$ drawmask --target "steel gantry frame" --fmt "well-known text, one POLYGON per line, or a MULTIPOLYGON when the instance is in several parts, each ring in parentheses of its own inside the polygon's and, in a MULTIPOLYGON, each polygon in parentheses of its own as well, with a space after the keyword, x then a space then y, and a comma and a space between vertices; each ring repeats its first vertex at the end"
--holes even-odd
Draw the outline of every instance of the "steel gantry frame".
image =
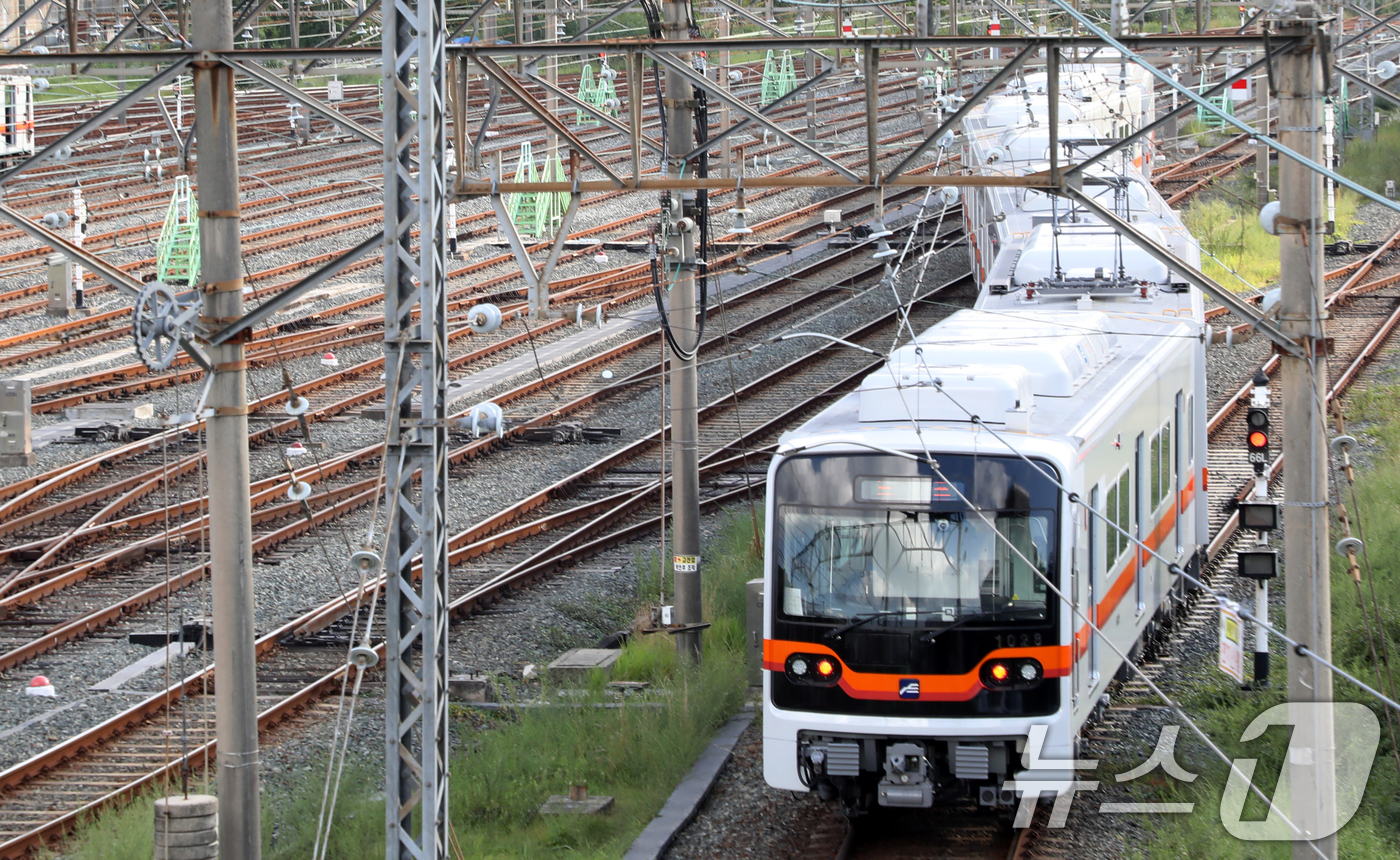
POLYGON ((386 544, 386 857, 399 860, 446 860, 448 848, 448 547, 446 230, 447 226, 447 108, 445 0, 393 0, 384 6, 384 233, 386 413, 386 484, 392 500, 386 544), (421 558, 421 590, 414 581, 415 560, 421 558), (412 414, 416 391, 420 411, 412 414))
MULTIPOLYGON (((767 105, 732 96, 725 83, 695 69, 684 55, 714 44, 679 38, 679 27, 665 39, 584 39, 636 3, 626 0, 583 26, 569 41, 449 46, 447 41, 484 20, 494 29, 495 0, 481 0, 459 21, 449 22, 445 0, 373 0, 355 12, 352 28, 379 13, 384 36, 380 47, 342 47, 348 28, 315 46, 239 51, 228 36, 265 18, 268 2, 248 0, 235 22, 229 0, 198 0, 206 10, 219 5, 219 38, 197 50, 123 51, 122 40, 143 15, 162 12, 155 1, 144 5, 114 38, 90 51, 11 55, 16 63, 150 63, 154 77, 91 117, 45 151, 0 175, 0 187, 193 67, 227 80, 218 97, 231 97, 234 74, 292 97, 384 153, 384 230, 251 311, 202 321, 196 339, 221 357, 257 324, 383 242, 386 291, 387 479, 390 525, 386 540, 386 858, 447 858, 447 668, 446 267, 447 205, 452 199, 528 191, 569 192, 573 212, 586 192, 782 187, 997 186, 1038 188, 1072 198, 1241 315, 1289 355, 1297 356, 1300 344, 1226 290, 1161 249, 1082 190, 1095 181, 1086 167, 1114 151, 1028 176, 981 176, 909 172, 915 160, 966 112, 1022 67, 1049 66, 1053 101, 1057 66, 1074 52, 1113 46, 1133 57, 1146 53, 1253 51, 1260 58, 1199 95, 1153 72, 1186 97, 1186 111, 1235 80, 1299 49, 1300 39, 1287 35, 1108 36, 1067 2, 1053 3, 1090 33, 1086 35, 938 36, 941 4, 917 0, 918 37, 846 38, 794 37, 742 6, 719 0, 718 5, 779 38, 746 36, 723 40, 724 51, 802 50, 812 62, 804 86, 767 105), (878 69, 995 66, 1000 70, 891 169, 851 172, 767 114, 833 80, 843 52, 862 51, 867 78, 878 69), (608 128, 631 137, 631 174, 617 171, 567 128, 526 85, 573 104, 573 97, 533 70, 542 58, 602 53, 621 57, 629 85, 627 118, 607 121, 608 128), (573 150, 567 182, 513 183, 480 174, 480 137, 503 99, 513 99, 573 150), (736 119, 698 145, 670 138, 669 167, 657 178, 643 177, 642 146, 660 153, 660 143, 642 134, 643 61, 650 59, 676 84, 703 90, 736 119), (306 62, 301 71, 336 60, 380 61, 384 72, 384 129, 375 132, 261 68, 266 61, 306 62), (704 177, 675 167, 694 160, 748 125, 761 126, 834 170, 832 177, 764 177, 726 170, 704 177), (467 75, 472 68, 487 74, 491 104, 476 136, 468 130, 467 75), (458 167, 450 184, 447 166, 448 87, 452 90, 458 167), (1009 61, 964 60, 968 50, 1002 49, 1009 61), (885 59, 895 52, 916 52, 917 60, 885 59), (585 161, 603 178, 581 179, 585 161), (947 61, 934 58, 935 49, 952 53, 947 61), (501 58, 519 58, 512 71, 501 58)), ((140 290, 138 281, 7 206, 0 214, 128 292, 140 290)), ((221 209, 200 215, 228 221, 237 207, 236 185, 214 172, 221 209)), ((1235 120, 1234 125, 1301 166, 1331 175, 1325 168, 1235 120)), ((548 307, 548 266, 532 285, 531 308, 542 314, 548 307)), ((868 79, 864 94, 871 138, 878 131, 878 89, 868 79)), ((245 840, 226 855, 235 860, 256 858, 256 840, 245 840)), ((247 537, 228 532, 228 554, 247 553, 247 537)), ((226 808, 231 828, 252 820, 226 808)), ((958 22, 957 0, 949 0, 950 30, 958 22)), ((532 268, 523 246, 516 249, 523 267, 532 268)), ((219 272, 219 283, 233 282, 236 273, 219 272)), ((520 27, 522 2, 512 9, 520 27)), ((541 7, 528 15, 557 14, 541 7)))

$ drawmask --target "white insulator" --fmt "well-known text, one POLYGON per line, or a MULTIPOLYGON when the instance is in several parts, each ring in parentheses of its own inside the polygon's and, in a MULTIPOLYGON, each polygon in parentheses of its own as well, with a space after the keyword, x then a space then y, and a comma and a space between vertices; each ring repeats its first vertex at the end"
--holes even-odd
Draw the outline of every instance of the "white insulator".
POLYGON ((352 648, 349 653, 349 662, 357 667, 361 669, 367 669, 376 665, 379 659, 377 651, 372 647, 361 645, 352 648))
POLYGON ((600 70, 599 77, 605 80, 612 81, 616 80, 617 76, 617 71, 609 66, 603 66, 600 70))
POLYGON ((999 145, 991 148, 988 152, 985 158, 985 163, 990 164, 998 163, 1005 159, 1008 153, 1004 147, 999 145))
MULTIPOLYGON (((934 98, 932 102, 935 107, 945 111, 951 104, 947 96, 940 95, 934 98)), ((926 79, 920 78, 921 82, 926 79)))
POLYGON ((162 156, 162 150, 158 145, 153 152, 153 160, 159 162, 162 156))
POLYGON ((1279 201, 1272 201, 1265 205, 1259 212, 1259 221, 1263 229, 1270 235, 1278 235, 1277 228, 1277 219, 1279 215, 1280 205, 1279 201))
POLYGON ((472 307, 469 311, 467 319, 469 326, 475 334, 484 334, 497 330, 503 322, 503 316, 501 311, 495 304, 483 304, 472 307))
POLYGON ((149 148, 145 148, 147 149, 143 149, 142 158, 143 162, 148 164, 151 160, 151 153, 149 148))
POLYGON ((1281 300, 1281 288, 1275 288, 1266 292, 1262 300, 1261 309, 1264 314, 1268 314, 1278 305, 1281 300))
POLYGON ((728 74, 728 79, 731 84, 740 84, 744 79, 743 71, 735 69, 737 70, 731 70, 728 74))
POLYGON ((604 110, 613 111, 618 110, 620 106, 620 100, 614 97, 610 97, 603 100, 601 106, 604 110))
POLYGON ((688 217, 682 217, 676 221, 674 225, 675 229, 678 233, 691 233, 695 228, 695 224, 694 220, 688 217))
POLYGON ((71 219, 67 212, 50 212, 43 216, 43 222, 45 226, 51 229, 59 229, 67 227, 71 223, 71 219))
POLYGON ((60 147, 55 151, 54 156, 57 160, 62 161, 68 160, 72 155, 72 150, 70 146, 65 145, 60 147))
POLYGON ((35 92, 46 92, 50 87, 50 82, 45 78, 35 78, 32 83, 33 88, 35 92))
POLYGON ((379 555, 373 551, 365 550, 360 550, 351 555, 350 563, 352 568, 367 576, 372 574, 378 570, 382 563, 379 555))
POLYGON ((296 417, 305 414, 309 408, 309 401, 303 396, 298 396, 293 400, 289 401, 284 408, 287 415, 292 417, 296 417))
POLYGON ((288 485, 287 495, 289 499, 294 502, 300 502, 310 498, 312 490, 309 484, 303 481, 296 481, 288 485))
POLYGON ((1381 80, 1388 80, 1396 76, 1400 72, 1400 68, 1394 61, 1386 60, 1377 65, 1376 74, 1381 80))
MULTIPOLYGON (((917 78, 917 84, 920 89, 928 90, 932 90, 936 88, 937 84, 936 78, 932 75, 922 75, 917 78)), ((941 98, 934 100, 936 105, 941 98)), ((941 107, 944 105, 938 105, 941 107)))
POLYGON ((953 147, 956 141, 954 133, 950 131, 947 132, 939 139, 938 144, 942 149, 949 149, 953 147))
POLYGON ((48 48, 43 45, 37 45, 32 48, 32 52, 36 54, 48 54, 49 52, 48 48))
POLYGON ((157 180, 163 179, 163 166, 158 163, 155 167, 155 172, 157 180))
POLYGON ((497 404, 488 401, 476 405, 471 408, 469 415, 469 426, 473 437, 479 437, 486 433, 493 433, 500 437, 504 436, 504 425, 503 412, 497 404))
POLYGON ((731 231, 733 233, 743 235, 752 234, 753 230, 747 226, 744 211, 735 210, 731 210, 735 215, 734 225, 731 231))
POLYGON ((956 205, 960 198, 960 190, 954 186, 946 186, 939 191, 938 196, 941 201, 944 205, 949 206, 956 205))

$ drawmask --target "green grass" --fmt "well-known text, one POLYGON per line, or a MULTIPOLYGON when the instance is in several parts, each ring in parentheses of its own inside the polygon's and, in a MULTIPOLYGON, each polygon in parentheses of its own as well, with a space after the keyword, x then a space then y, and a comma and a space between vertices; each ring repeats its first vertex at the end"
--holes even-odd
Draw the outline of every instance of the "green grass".
MULTIPOLYGON (((1400 655, 1400 510, 1394 502, 1400 495, 1400 385, 1375 386, 1346 405, 1355 430, 1360 428, 1369 467, 1358 476, 1356 506, 1344 486, 1338 489, 1364 530, 1371 571, 1379 604, 1381 625, 1392 655, 1400 655)), ((1178 749, 1188 753, 1177 757, 1187 769, 1203 776, 1189 785, 1165 779, 1152 787, 1142 799, 1196 802, 1195 814, 1154 817, 1145 821, 1151 832, 1146 856, 1155 860, 1196 856, 1220 860, 1291 857, 1290 844, 1242 842, 1225 833, 1218 811, 1227 770, 1182 728, 1178 749)), ((1260 741, 1244 744, 1236 742, 1245 726, 1264 709, 1285 699, 1281 689, 1246 694, 1212 666, 1203 666, 1184 688, 1183 706, 1231 757, 1261 758, 1255 774, 1263 791, 1270 795, 1287 743, 1287 727, 1269 729, 1260 741)), ((1374 710, 1381 721, 1380 743, 1359 812, 1339 833, 1340 858, 1400 858, 1400 777, 1384 713, 1374 700, 1344 679, 1333 680, 1336 701, 1362 702, 1374 710)), ((1345 559, 1334 554, 1331 580, 1334 661, 1374 687, 1378 683, 1365 624, 1359 610, 1356 585, 1347 573, 1345 559)), ((1261 801, 1253 797, 1245 807, 1244 820, 1262 820, 1266 811, 1261 801)), ((1275 648, 1275 666, 1284 662, 1279 648, 1275 648)), ((1362 582, 1365 600, 1370 601, 1369 583, 1362 582)), ((1342 534, 1334 520, 1333 538, 1342 534)))
POLYGON ((1374 138, 1368 142, 1357 138, 1348 142, 1343 150, 1341 174, 1377 193, 1383 193, 1386 179, 1400 183, 1400 158, 1396 157, 1400 150, 1400 123, 1384 123, 1376 131, 1374 138))
MULTIPOLYGON (((1253 170, 1239 172, 1234 179, 1222 182, 1214 192, 1204 192, 1191 202, 1182 216, 1185 224, 1202 247, 1202 270, 1209 276, 1227 288, 1239 291, 1247 291, 1246 283, 1260 289, 1267 289, 1277 282, 1280 266, 1278 237, 1268 235, 1260 225, 1254 204, 1256 187, 1253 170)), ((1344 237, 1355 220, 1359 196, 1338 188, 1336 208, 1336 235, 1344 237)))
MULTIPOLYGON (((454 708, 456 744, 451 763, 451 827, 467 858, 619 857, 656 812, 716 731, 741 706, 746 691, 745 582, 762 575, 750 518, 745 511, 727 520, 704 547, 704 614, 713 625, 705 632, 703 667, 688 670, 676 660, 674 641, 664 633, 636 637, 620 654, 615 678, 650 681, 653 685, 639 700, 663 707, 536 709, 480 714, 454 708), (565 794, 570 784, 587 783, 590 794, 615 796, 615 808, 607 815, 545 819, 536 811, 549 794, 565 794)), ((352 763, 344 777, 328 857, 337 860, 376 860, 383 856, 385 806, 376 789, 383 782, 378 761, 352 763)), ((315 766, 291 793, 270 791, 264 798, 264 857, 268 860, 300 860, 310 855, 320 808, 324 771, 315 766)), ((148 860, 152 853, 152 809, 149 797, 85 823, 64 847, 65 855, 83 860, 148 860)), ((638 608, 654 601, 658 590, 656 557, 639 558, 638 608)), ((568 610, 577 615, 613 617, 614 607, 586 602, 568 610)), ((600 674, 589 683, 588 703, 612 702, 600 674)))

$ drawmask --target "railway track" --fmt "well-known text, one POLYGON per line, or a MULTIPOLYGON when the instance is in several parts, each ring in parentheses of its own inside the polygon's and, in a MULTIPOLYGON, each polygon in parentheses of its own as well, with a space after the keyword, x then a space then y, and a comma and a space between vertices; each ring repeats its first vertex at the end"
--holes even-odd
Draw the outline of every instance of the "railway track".
MULTIPOLYGON (((0 339, 0 366, 20 364, 125 336, 131 329, 123 321, 121 309, 100 312, 85 318, 47 325, 29 332, 0 339), (36 341, 45 341, 43 346, 25 348, 36 341)), ((366 207, 354 213, 359 220, 351 225, 327 226, 324 215, 307 221, 270 228, 249 237, 248 255, 292 247, 315 235, 338 236, 351 227, 370 228, 375 220, 370 211, 373 207, 366 207)), ((251 284, 270 281, 329 261, 339 256, 353 241, 344 246, 312 257, 250 273, 244 279, 251 284)), ((864 119, 850 113, 849 118, 833 117, 831 123, 819 133, 823 136, 830 136, 861 125, 864 119)), ((368 255, 345 268, 345 274, 378 265, 379 255, 368 255)), ((259 298, 274 295, 294 282, 285 281, 255 289, 254 296, 259 298)), ((0 294, 0 303, 7 298, 24 298, 41 290, 36 286, 0 294)), ((122 268, 135 272, 154 264, 154 257, 122 264, 122 268)), ((488 211, 467 218, 487 230, 495 215, 488 211)), ((337 171, 331 158, 309 173, 337 171)), ((818 166, 814 162, 800 164, 780 172, 795 173, 818 166)), ((39 310, 46 302, 36 301, 9 311, 39 310)), ((760 154, 776 154, 787 147, 780 145, 762 147, 760 154)), ((450 277, 480 270, 480 264, 448 273, 450 277)), ((888 146, 917 133, 909 132, 885 139, 888 146)), ((509 254, 501 254, 489 262, 496 264, 513 263, 509 254)), ((601 195, 589 199, 588 205, 604 202, 614 195, 601 195)), ((751 143, 741 143, 735 146, 742 156, 751 143)), ((751 195, 751 199, 766 199, 772 192, 751 195)), ((642 220, 653 212, 647 211, 629 220, 642 220)), ((353 305, 355 310, 370 303, 372 298, 353 305)), ((96 286, 92 292, 99 293, 111 287, 96 286)), ((583 252, 573 252, 568 258, 579 257, 583 252)), ((723 192, 713 196, 720 200, 723 192)))
MULTIPOLYGON (((656 485, 649 468, 608 471, 646 456, 658 440, 646 437, 519 504, 517 512, 535 511, 535 519, 499 532, 513 517, 504 512, 453 538, 455 614, 465 615, 577 558, 651 530, 656 524, 655 509, 646 505, 656 485)), ((755 457, 788 419, 819 407, 860 380, 873 364, 867 355, 820 346, 740 389, 742 414, 736 413, 734 395, 722 397, 702 409, 702 464, 707 480, 707 506, 740 497, 748 488, 715 476, 740 466, 745 455, 755 457)), ((28 794, 0 819, 24 823, 29 832, 1 831, 9 841, 0 846, 0 856, 17 856, 44 836, 59 832, 84 808, 119 797, 107 791, 54 821, 52 798, 77 793, 87 768, 106 775, 102 789, 128 775, 113 776, 113 756, 92 745, 106 738, 125 749, 126 737, 140 750, 127 758, 149 755, 159 734, 137 732, 114 738, 118 725, 150 720, 157 711, 194 719, 203 707, 192 679, 175 690, 151 698, 111 723, 72 741, 46 758, 49 764, 31 761, 0 775, 0 807, 28 794), (65 760, 69 763, 43 776, 43 769, 65 760), (184 693, 184 700, 165 702, 184 693)), ((263 723, 269 727, 292 710, 339 687, 338 674, 345 666, 340 648, 310 649, 311 643, 340 644, 351 606, 341 598, 262 637, 259 646, 268 664, 269 695, 279 695, 288 678, 314 679, 263 712, 263 723), (281 648, 282 641, 299 641, 302 648, 281 648), (320 663, 308 664, 309 654, 319 654, 320 663)), ((844 334, 849 340, 879 342, 891 338, 898 320, 893 313, 844 334)), ((540 398, 552 411, 537 422, 594 405, 597 391, 579 394, 562 407, 553 398, 561 393, 557 383, 550 399, 540 398)), ((649 378, 656 369, 638 348, 629 360, 643 363, 622 380, 649 378)), ((941 305, 915 305, 921 327, 950 311, 941 305)), ((126 793, 171 771, 169 766, 147 771, 121 788, 126 793)), ((861 260, 859 277, 877 276, 882 268, 861 260)), ((941 287, 941 291, 967 286, 964 278, 941 287)), ((619 367, 616 355, 584 363, 589 368, 601 359, 619 367)), ((757 319, 729 335, 760 325, 757 319)), ((465 460, 468 452, 458 449, 453 455, 465 460)), ((761 482, 762 471, 747 477, 761 482)), ((485 439, 463 447, 485 446, 485 439)), ((588 389, 597 383, 577 383, 588 389)))
MULTIPOLYGON (((489 605, 501 596, 587 553, 655 527, 656 514, 646 501, 655 488, 645 469, 600 472, 605 466, 596 464, 585 474, 571 476, 571 488, 554 487, 553 494, 569 489, 567 500, 558 495, 540 499, 506 518, 483 524, 453 542, 454 561, 470 574, 459 583, 465 594, 453 605, 456 612, 466 614, 489 605), (540 515, 520 525, 508 526, 526 512, 540 515), (551 541, 531 552, 530 540, 540 541, 547 531, 551 541), (561 528, 576 523, 583 524, 561 536, 561 528)), ((747 388, 741 416, 722 400, 710 404, 702 418, 702 452, 707 470, 707 503, 716 505, 737 497, 740 491, 717 476, 738 466, 743 452, 757 459, 765 442, 784 421, 817 407, 858 380, 870 367, 868 360, 822 348, 785 367, 783 373, 764 378, 760 387, 747 388)), ((75 812, 51 825, 41 825, 45 816, 53 816, 53 798, 79 794, 91 787, 129 789, 135 784, 121 765, 143 758, 167 761, 166 766, 136 777, 143 785, 170 773, 180 762, 171 758, 169 732, 160 730, 154 715, 164 713, 171 719, 188 718, 202 727, 190 737, 207 740, 208 728, 202 693, 192 691, 200 679, 187 681, 145 710, 128 712, 127 722, 137 721, 141 724, 119 739, 124 751, 130 737, 130 755, 114 752, 110 744, 94 745, 111 738, 115 744, 119 728, 98 729, 68 748, 69 762, 90 761, 93 767, 64 777, 43 769, 51 765, 32 765, 22 777, 0 773, 0 805, 14 793, 4 788, 50 780, 33 809, 20 809, 31 829, 0 845, 0 856, 13 856, 5 851, 26 850, 34 841, 13 847, 37 832, 60 832, 75 812), (45 797, 51 800, 47 809, 42 808, 45 797)), ((298 708, 313 707, 317 697, 337 688, 348 616, 343 600, 293 629, 283 628, 284 642, 259 646, 283 661, 271 666, 258 696, 277 701, 262 712, 266 727, 289 718, 298 708), (312 659, 317 646, 322 646, 322 663, 312 659), (299 648, 280 647, 289 642, 300 644, 299 648)), ((356 497, 353 484, 326 489, 327 500, 336 504, 356 497)), ((303 337, 299 343, 279 342, 291 349, 317 349, 319 333, 298 333, 288 337, 303 337)), ((586 410, 594 404, 593 396, 584 392, 568 402, 573 409, 586 410)), ((633 457, 644 457, 656 440, 643 439, 633 445, 633 457)), ((572 394, 570 379, 550 377, 557 393, 572 394)), ((865 327, 845 334, 855 340, 876 335, 865 327)), ((82 810, 114 799, 110 793, 84 803, 82 810)), ((626 378, 644 379, 655 370, 644 366, 626 378)), ((350 338, 370 338, 373 334, 346 334, 350 338)), ((11 835, 0 828, 0 840, 11 835)), ((211 753, 209 746, 194 755, 211 753)), ((579 367, 596 367, 596 360, 579 367)), ((130 392, 110 391, 113 397, 130 392)))

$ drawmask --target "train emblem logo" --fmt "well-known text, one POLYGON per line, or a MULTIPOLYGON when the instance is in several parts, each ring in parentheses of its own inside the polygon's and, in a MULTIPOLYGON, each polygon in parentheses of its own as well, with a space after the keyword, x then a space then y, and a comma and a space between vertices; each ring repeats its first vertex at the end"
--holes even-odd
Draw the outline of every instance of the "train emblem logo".
POLYGON ((920 681, 915 677, 914 679, 901 679, 899 682, 899 696, 903 699, 915 699, 919 698, 920 692, 920 681))

